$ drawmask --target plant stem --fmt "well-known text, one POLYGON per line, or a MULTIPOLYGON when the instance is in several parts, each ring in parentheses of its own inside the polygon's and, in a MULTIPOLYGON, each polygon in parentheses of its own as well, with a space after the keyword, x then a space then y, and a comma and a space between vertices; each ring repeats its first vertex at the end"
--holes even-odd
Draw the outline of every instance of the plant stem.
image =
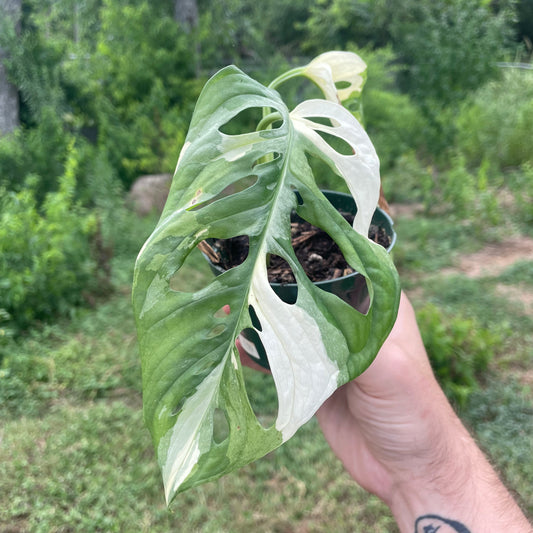
MULTIPOLYGON (((274 122, 278 120, 281 120, 282 118, 281 114, 278 112, 272 112, 262 117, 262 119, 258 124, 256 128, 256 132, 261 130, 266 129, 274 122)), ((270 110, 270 108, 265 108, 265 110, 270 110)))
POLYGON ((282 74, 273 80, 268 86, 269 88, 274 89, 286 81, 295 77, 302 75, 306 67, 297 67, 286 72, 282 74))

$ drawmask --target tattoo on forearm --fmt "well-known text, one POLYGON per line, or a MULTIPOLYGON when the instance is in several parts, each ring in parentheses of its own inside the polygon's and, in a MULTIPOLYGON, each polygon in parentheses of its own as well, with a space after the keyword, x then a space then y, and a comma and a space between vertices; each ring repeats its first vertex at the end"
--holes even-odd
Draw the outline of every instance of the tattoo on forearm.
POLYGON ((425 515, 418 518, 415 523, 415 533, 470 533, 470 530, 461 523, 454 520, 447 519, 436 515, 425 515))

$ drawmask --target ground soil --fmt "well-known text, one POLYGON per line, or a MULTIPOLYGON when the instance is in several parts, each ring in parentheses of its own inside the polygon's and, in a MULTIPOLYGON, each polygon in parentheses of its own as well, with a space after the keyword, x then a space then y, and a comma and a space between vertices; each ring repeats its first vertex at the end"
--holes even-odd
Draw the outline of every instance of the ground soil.
MULTIPOLYGON (((355 272, 346 262, 343 255, 338 246, 327 233, 305 221, 300 219, 291 223, 291 235, 293 247, 298 260, 309 278, 314 282, 335 279, 355 272)), ((227 270, 243 262, 248 253, 248 239, 245 235, 226 240, 216 240, 211 244, 214 254, 209 254, 212 261, 227 270)), ((295 283, 295 277, 288 263, 282 258, 276 255, 271 255, 268 270, 269 283, 295 283)), ((368 238, 387 248, 390 244, 390 238, 382 227, 371 225, 368 238)), ((343 214, 344 218, 351 224, 353 220, 353 215, 343 214)))
MULTIPOLYGON (((441 272, 446 275, 459 273, 470 278, 497 277, 518 261, 533 261, 533 239, 522 236, 518 238, 511 238, 505 241, 490 244, 478 251, 461 257, 457 266, 445 269, 441 272)), ((527 314, 533 313, 533 291, 530 286, 511 286, 507 284, 496 284, 495 290, 505 298, 520 302, 527 314)))
MULTIPOLYGON (((444 275, 461 274, 473 279, 487 276, 496 277, 503 273, 506 269, 519 261, 533 261, 533 239, 522 235, 508 238, 504 241, 489 244, 477 251, 470 254, 462 255, 458 261, 457 265, 443 269, 440 273, 444 275)), ((513 287, 501 284, 495 288, 508 298, 521 302, 524 306, 525 312, 533 313, 533 291, 529 286, 513 287)), ((423 210, 422 204, 391 204, 391 217, 413 218, 423 210)))
POLYGON ((523 236, 518 237, 513 237, 501 242, 489 244, 482 249, 471 254, 462 256, 459 261, 458 265, 450 269, 446 269, 443 273, 461 273, 471 278, 475 278, 483 276, 498 276, 506 269, 518 261, 527 260, 533 260, 533 239, 523 236))

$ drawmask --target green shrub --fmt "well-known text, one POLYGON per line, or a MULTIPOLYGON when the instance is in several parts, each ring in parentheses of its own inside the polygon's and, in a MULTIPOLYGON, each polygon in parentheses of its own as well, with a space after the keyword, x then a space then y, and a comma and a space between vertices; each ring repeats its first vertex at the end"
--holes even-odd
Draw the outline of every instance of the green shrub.
POLYGON ((355 42, 358 46, 375 45, 382 45, 388 41, 388 21, 382 19, 382 10, 383 2, 370 2, 366 0, 321 0, 310 3, 308 19, 299 25, 305 30, 302 41, 302 49, 311 54, 316 54, 326 49, 343 49, 348 42, 355 42))
POLYGON ((449 158, 449 167, 435 174, 432 181, 426 183, 426 193, 424 199, 426 210, 441 213, 445 213, 454 218, 468 224, 475 233, 476 238, 488 236, 487 230, 499 227, 503 220, 503 211, 499 204, 498 197, 502 178, 490 178, 490 164, 486 161, 475 171, 468 169, 463 155, 456 155, 449 158))
MULTIPOLYGON (((173 172, 177 150, 181 148, 190 115, 203 81, 196 79, 194 43, 192 37, 181 30, 172 17, 153 9, 149 2, 143 1, 136 6, 119 4, 105 0, 100 10, 101 26, 97 36, 97 48, 90 61, 90 67, 99 81, 94 117, 98 131, 98 146, 105 150, 120 179, 128 187, 140 173, 173 172)), ((78 70, 84 68, 84 61, 78 61, 78 70)))
POLYGON ((91 254, 91 240, 97 229, 96 218, 78 206, 74 199, 76 180, 75 175, 77 163, 76 151, 72 148, 57 192, 47 194, 40 209, 38 205, 34 189, 28 187, 19 192, 1 191, 0 236, 0 271, 2 275, 0 282, 0 309, 10 317, 9 322, 17 328, 27 327, 33 320, 45 320, 55 316, 67 314, 73 306, 80 304, 84 299, 84 294, 96 289, 96 264, 91 254))
POLYGON ((459 218, 467 218, 472 214, 471 210, 476 199, 477 189, 476 176, 467 169, 462 158, 453 158, 451 167, 439 176, 440 187, 442 192, 442 197, 445 202, 449 202, 452 206, 454 214, 459 218))
POLYGON ((364 117, 368 132, 376 148, 383 169, 390 169, 399 157, 408 152, 424 145, 423 134, 426 126, 426 122, 417 107, 412 104, 408 96, 384 90, 373 90, 364 95, 364 117))
POLYGON ((63 174, 65 162, 68 155, 68 146, 72 139, 71 135, 64 130, 62 123, 53 108, 45 107, 41 112, 41 118, 37 126, 33 128, 19 128, 9 135, 0 138, 0 187, 13 191, 20 191, 24 186, 26 176, 31 174, 33 178, 33 188, 38 204, 43 200, 46 192, 57 190, 58 186, 58 177, 63 174))
POLYGON ((511 191, 514 199, 514 213, 519 223, 525 227, 531 234, 533 219, 533 162, 523 164, 520 169, 509 174, 506 178, 506 183, 511 191))
POLYGON ((456 120, 457 135, 456 144, 461 152, 465 156, 467 165, 471 167, 478 165, 484 160, 488 160, 497 170, 503 170, 509 167, 519 167, 525 164, 533 165, 533 136, 530 131, 533 123, 533 72, 519 69, 506 69, 499 80, 490 82, 478 90, 464 103, 456 120))
POLYGON ((417 202, 422 202, 429 208, 432 202, 434 187, 434 183, 433 168, 423 164, 413 151, 407 151, 397 158, 393 167, 382 172, 382 182, 386 198, 390 202, 412 203, 417 202))
POLYGON ((391 20, 390 29, 394 49, 405 67, 399 79, 404 90, 421 103, 430 102, 440 108, 460 101, 471 91, 477 88, 493 76, 496 68, 495 61, 503 59, 505 55, 505 46, 511 37, 511 13, 503 9, 497 14, 492 12, 486 2, 475 0, 438 0, 431 2, 421 2, 417 0, 405 0, 391 20))
POLYGON ((466 318, 461 316, 447 317, 433 304, 428 304, 417 312, 417 317, 425 345, 434 371, 446 394, 453 402, 462 407, 466 405, 467 400, 471 393, 478 389, 479 383, 487 371, 489 363, 498 347, 504 342, 500 335, 480 326, 474 319, 466 318))
POLYGON ((44 3, 30 0, 22 16, 20 36, 0 30, 0 46, 6 50, 9 58, 7 65, 9 78, 21 93, 21 121, 24 128, 8 141, 1 140, 0 150, 0 184, 17 191, 26 175, 32 173, 41 177, 42 184, 36 190, 39 203, 46 192, 57 189, 56 177, 62 174, 69 138, 86 136, 106 153, 118 176, 127 187, 141 173, 171 172, 186 132, 186 123, 204 80, 196 80, 194 40, 182 30, 170 14, 170 3, 165 7, 140 0, 136 2, 88 2, 74 8, 68 2, 44 3))

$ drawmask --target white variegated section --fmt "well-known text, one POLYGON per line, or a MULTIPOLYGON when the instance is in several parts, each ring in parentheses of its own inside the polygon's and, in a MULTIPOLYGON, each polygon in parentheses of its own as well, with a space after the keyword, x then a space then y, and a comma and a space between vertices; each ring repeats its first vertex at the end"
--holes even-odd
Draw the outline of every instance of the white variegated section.
POLYGON ((327 100, 335 102, 342 102, 351 96, 354 92, 359 93, 362 89, 365 80, 362 74, 366 71, 367 67, 366 63, 355 53, 343 51, 331 51, 320 55, 315 58, 303 69, 303 73, 317 84, 323 92, 327 100), (340 82, 349 83, 347 87, 338 89, 336 84, 340 82))
POLYGON ((225 358, 198 387, 195 393, 186 400, 177 422, 159 442, 158 456, 160 461, 167 503, 186 479, 198 461, 201 454, 209 448, 213 430, 212 425, 209 421, 216 406, 217 393, 220 387, 220 382, 224 366, 225 358), (201 446, 206 443, 205 449, 201 446))
POLYGON ((258 332, 268 355, 269 364, 277 390, 279 407, 276 428, 282 435, 283 441, 287 441, 301 426, 309 420, 328 397, 336 390, 339 370, 335 362, 329 358, 317 323, 306 311, 297 305, 285 304, 272 290, 268 281, 266 263, 259 261, 255 267, 249 299, 249 304, 253 306, 261 325, 262 331, 258 332))
POLYGON ((354 229, 364 236, 368 236, 368 230, 379 199, 380 182, 379 159, 372 143, 365 130, 353 115, 339 104, 322 100, 309 100, 300 104, 289 114, 295 129, 310 140, 317 148, 333 161, 339 173, 345 180, 358 208, 353 224, 354 229), (335 150, 317 133, 318 130, 341 138, 354 149, 354 155, 344 155, 335 150), (321 117, 331 119, 333 126, 324 125, 310 119, 314 117, 321 117))

